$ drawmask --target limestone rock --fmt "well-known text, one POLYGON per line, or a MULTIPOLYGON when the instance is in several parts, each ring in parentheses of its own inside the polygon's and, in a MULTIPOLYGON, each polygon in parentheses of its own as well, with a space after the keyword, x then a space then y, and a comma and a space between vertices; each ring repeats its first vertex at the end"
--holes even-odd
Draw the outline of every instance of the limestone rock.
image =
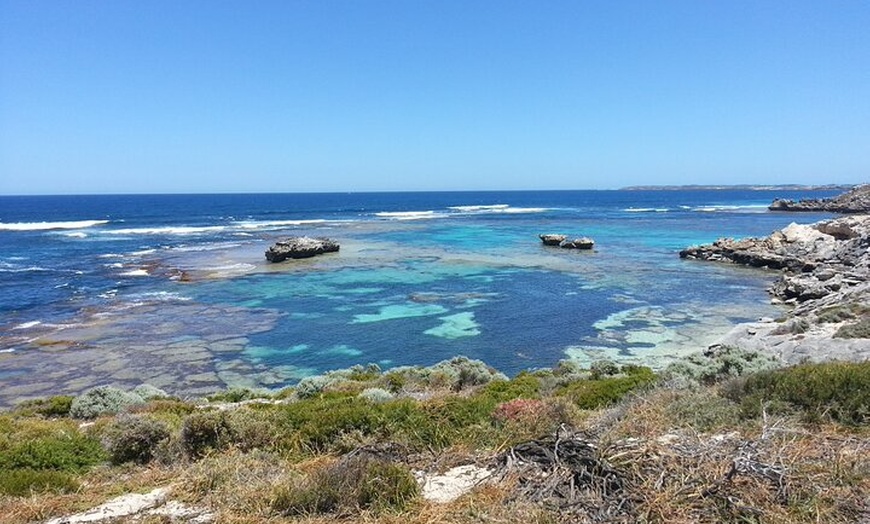
POLYGON ((557 246, 566 249, 581 249, 586 250, 594 248, 594 240, 587 237, 582 237, 571 239, 569 239, 567 235, 561 234, 541 234, 539 237, 545 246, 557 246))
POLYGON ((839 213, 870 213, 870 184, 857 186, 848 192, 836 197, 824 199, 806 199, 795 202, 789 199, 777 199, 769 206, 769 210, 778 211, 830 212, 839 213))
POLYGON ((266 259, 272 262, 281 262, 289 258, 293 259, 308 258, 325 253, 334 252, 339 251, 340 246, 336 241, 326 238, 315 238, 305 236, 290 238, 277 242, 265 252, 266 259))

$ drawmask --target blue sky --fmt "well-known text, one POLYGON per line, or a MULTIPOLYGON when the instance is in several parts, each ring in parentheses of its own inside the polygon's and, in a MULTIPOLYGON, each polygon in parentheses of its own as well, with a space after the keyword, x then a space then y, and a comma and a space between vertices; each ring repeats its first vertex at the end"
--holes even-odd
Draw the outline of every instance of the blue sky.
POLYGON ((635 184, 856 183, 870 180, 870 1, 536 1, 368 0, 256 1, 0 0, 0 194, 270 191, 319 191, 616 188, 635 184))

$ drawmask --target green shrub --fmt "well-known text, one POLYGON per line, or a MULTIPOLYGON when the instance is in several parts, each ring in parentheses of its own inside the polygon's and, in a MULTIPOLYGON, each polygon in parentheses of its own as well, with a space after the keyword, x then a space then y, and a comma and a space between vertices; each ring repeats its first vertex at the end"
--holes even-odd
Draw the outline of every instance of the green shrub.
POLYGON ((683 358, 667 367, 662 374, 664 378, 679 387, 686 386, 711 385, 724 380, 752 373, 776 368, 782 365, 774 356, 730 346, 717 346, 701 353, 696 353, 683 358))
POLYGON ((568 398, 582 409, 596 409, 613 404, 621 400, 630 392, 650 386, 657 380, 657 376, 650 368, 635 366, 625 366, 621 370, 625 375, 605 378, 581 380, 570 383, 558 389, 556 394, 568 398))
POLYGON ((163 390, 149 384, 141 384, 133 389, 132 393, 141 397, 144 401, 161 400, 170 398, 170 395, 163 390))
POLYGON ((857 425, 866 424, 870 421, 870 360, 860 363, 833 362, 816 364, 804 364, 778 370, 758 373, 747 377, 727 392, 731 399, 740 403, 745 415, 756 416, 763 405, 774 403, 785 403, 800 409, 808 420, 815 421, 827 416, 840 423, 857 425))
POLYGON ((195 459, 200 458, 211 451, 223 449, 229 446, 233 440, 233 433, 228 414, 224 411, 204 411, 191 414, 183 421, 180 438, 182 447, 189 456, 195 459))
POLYGON ((371 402, 378 403, 386 402, 395 398, 393 394, 388 391, 381 388, 365 388, 358 396, 371 402))
POLYGON ((678 427, 687 427, 699 432, 710 432, 725 428, 733 427, 739 422, 741 411, 739 405, 719 395, 713 394, 706 390, 688 392, 682 391, 680 396, 666 406, 665 413, 672 424, 678 427))
POLYGON ((776 335, 800 334, 804 333, 810 328, 810 324, 806 319, 800 318, 792 318, 786 320, 772 331, 771 334, 776 335))
POLYGON ((870 317, 863 318, 857 322, 841 326, 834 335, 834 338, 854 339, 859 338, 863 339, 870 338, 870 317))
POLYGON ((24 469, 37 470, 51 470, 77 472, 104 461, 106 457, 104 449, 98 441, 77 432, 59 432, 58 434, 29 439, 25 439, 12 442, 0 450, 0 471, 24 469))
POLYGON ((142 464, 149 462, 160 444, 170 436, 170 431, 166 425, 154 419, 129 415, 121 415, 116 418, 106 430, 105 439, 111 461, 117 464, 128 462, 134 462, 142 464))
POLYGON ((304 480, 279 488, 273 496, 272 508, 285 516, 299 516, 319 514, 335 514, 339 516, 357 516, 360 510, 370 510, 375 512, 402 511, 419 493, 417 482, 406 467, 374 458, 356 455, 342 459, 332 465, 317 471, 304 480))
POLYGON ((324 375, 316 375, 303 378, 297 385, 295 389, 297 397, 301 399, 310 398, 325 392, 328 387, 336 383, 337 379, 335 378, 324 375))
POLYGON ((858 303, 849 303, 847 304, 842 304, 821 309, 817 314, 817 319, 819 323, 837 323, 856 318, 870 312, 870 308, 858 303))
POLYGON ((270 393, 263 391, 257 391, 247 388, 234 387, 227 390, 212 394, 206 397, 209 401, 216 402, 224 402, 235 403, 254 399, 271 397, 270 393))
POLYGON ((15 411, 22 416, 38 415, 49 418, 56 417, 65 417, 69 415, 70 410, 74 397, 70 396, 53 396, 48 398, 31 400, 23 402, 17 406, 15 411))
POLYGON ((90 419, 107 414, 115 414, 130 406, 144 403, 143 399, 138 395, 121 390, 111 386, 100 386, 87 391, 73 400, 70 409, 70 415, 75 418, 90 419))
POLYGON ((23 497, 38 493, 50 492, 57 493, 64 493, 75 492, 78 488, 78 484, 68 473, 50 470, 37 470, 27 469, 5 470, 0 469, 0 494, 23 497))

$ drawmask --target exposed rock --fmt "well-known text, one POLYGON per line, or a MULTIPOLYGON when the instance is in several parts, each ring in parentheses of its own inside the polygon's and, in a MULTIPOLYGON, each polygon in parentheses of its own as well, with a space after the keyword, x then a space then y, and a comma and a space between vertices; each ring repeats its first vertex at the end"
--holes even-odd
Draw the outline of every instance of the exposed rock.
POLYGON ((549 246, 558 246, 566 240, 567 236, 562 234, 542 234, 538 236, 542 241, 544 245, 549 246))
POLYGON ((817 199, 806 199, 795 202, 789 199, 777 199, 769 206, 769 210, 778 211, 830 212, 851 214, 856 213, 870 213, 870 184, 858 186, 843 194, 833 198, 817 199))
POLYGON ((266 259, 272 262, 281 262, 289 258, 293 259, 308 258, 325 253, 334 252, 339 251, 340 246, 336 241, 326 238, 315 238, 304 236, 302 237, 293 237, 277 242, 265 252, 266 259))
POLYGON ((580 237, 582 238, 577 238, 570 241, 566 240, 560 243, 559 247, 567 249, 584 249, 586 250, 594 248, 594 240, 590 238, 586 237, 580 237))
POLYGON ((720 239, 710 245, 692 247, 680 252, 682 258, 732 263, 780 270, 784 272, 771 286, 770 291, 777 301, 795 306, 779 323, 738 327, 723 343, 750 349, 768 349, 792 364, 802 359, 822 360, 831 358, 861 360, 870 357, 870 338, 837 339, 838 328, 851 323, 865 322, 870 316, 870 215, 855 215, 809 225, 793 224, 764 238, 734 239, 720 239))
POLYGON ((493 474, 490 470, 472 464, 455 467, 442 474, 430 473, 421 471, 414 474, 421 487, 421 496, 427 500, 438 503, 448 503, 471 491, 475 487, 483 482, 493 474))
POLYGON ((594 240, 587 237, 576 238, 569 240, 567 235, 561 234, 542 234, 538 236, 546 246, 557 246, 566 249, 582 249, 586 250, 594 248, 594 240))

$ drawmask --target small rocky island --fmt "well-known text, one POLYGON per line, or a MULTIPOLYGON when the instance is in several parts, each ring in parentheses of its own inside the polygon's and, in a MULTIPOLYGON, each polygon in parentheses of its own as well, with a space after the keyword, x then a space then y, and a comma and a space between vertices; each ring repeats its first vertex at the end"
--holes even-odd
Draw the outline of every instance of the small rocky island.
POLYGON ((293 237, 283 240, 277 242, 265 252, 266 259, 271 262, 281 262, 289 258, 294 259, 309 258, 321 254, 339 251, 340 246, 339 243, 331 239, 322 237, 311 237, 304 236, 300 237, 293 237))
POLYGON ((589 250, 594 247, 594 240, 587 237, 582 237, 571 239, 569 239, 567 235, 561 234, 541 234, 539 237, 545 246, 550 246, 559 247, 565 249, 574 249, 589 250))
POLYGON ((843 194, 832 198, 820 199, 805 199, 796 202, 788 199, 777 199, 769 206, 769 210, 776 211, 817 212, 827 212, 849 214, 863 214, 870 213, 870 184, 857 186, 843 194))

